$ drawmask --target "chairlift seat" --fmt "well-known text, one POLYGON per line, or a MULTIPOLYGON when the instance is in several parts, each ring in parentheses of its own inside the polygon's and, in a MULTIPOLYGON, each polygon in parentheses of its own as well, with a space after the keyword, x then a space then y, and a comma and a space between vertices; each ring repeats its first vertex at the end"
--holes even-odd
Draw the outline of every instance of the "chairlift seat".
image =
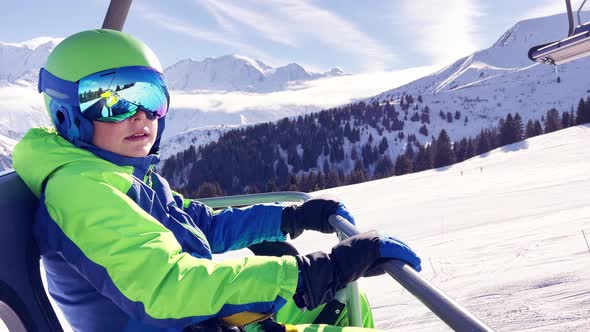
POLYGON ((32 226, 38 201, 14 171, 0 173, 0 254, 0 317, 11 332, 19 332, 23 331, 34 332, 59 332, 63 330, 50 303, 43 286, 40 271, 40 255, 32 234, 32 226))

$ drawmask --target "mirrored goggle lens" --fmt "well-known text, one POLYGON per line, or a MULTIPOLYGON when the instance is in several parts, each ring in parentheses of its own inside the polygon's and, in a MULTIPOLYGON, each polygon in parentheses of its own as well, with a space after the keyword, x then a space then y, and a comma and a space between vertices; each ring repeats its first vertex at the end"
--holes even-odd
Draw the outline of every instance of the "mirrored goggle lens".
POLYGON ((148 67, 121 67, 92 74, 80 80, 78 90, 80 109, 86 118, 93 120, 111 122, 118 122, 124 120, 143 110, 150 119, 163 117, 167 114, 169 97, 162 74, 148 67))

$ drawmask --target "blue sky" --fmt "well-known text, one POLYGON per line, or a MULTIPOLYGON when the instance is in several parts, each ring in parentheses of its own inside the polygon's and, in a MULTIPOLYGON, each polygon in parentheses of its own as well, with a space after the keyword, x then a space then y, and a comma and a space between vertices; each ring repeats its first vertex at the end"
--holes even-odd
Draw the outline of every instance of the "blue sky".
MULTIPOLYGON (((564 0, 372 0, 368 1, 338 0, 260 0, 176 0, 172 1, 134 0, 124 30, 147 43, 159 56, 163 65, 168 66, 184 58, 201 59, 234 53, 258 59, 274 67, 296 62, 313 71, 325 71, 337 66, 348 73, 358 73, 391 70, 448 63, 473 51, 490 46, 507 29, 521 19, 565 12, 564 0)), ((3 5, 3 16, 0 20, 0 42, 20 42, 40 36, 63 37, 82 30, 100 27, 109 2, 104 0, 9 1, 3 5)), ((572 0, 573 5, 576 10, 581 1, 572 0)), ((567 30, 567 20, 563 28, 565 37, 567 30)))

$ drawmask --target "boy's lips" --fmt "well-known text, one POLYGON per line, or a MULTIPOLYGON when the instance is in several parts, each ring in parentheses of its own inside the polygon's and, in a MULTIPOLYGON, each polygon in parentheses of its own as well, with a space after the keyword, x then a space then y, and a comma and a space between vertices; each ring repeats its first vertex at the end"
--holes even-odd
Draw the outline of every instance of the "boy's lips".
POLYGON ((145 139, 149 139, 150 135, 149 131, 146 129, 141 129, 143 130, 139 130, 133 134, 125 138, 126 140, 135 141, 141 141, 145 139))

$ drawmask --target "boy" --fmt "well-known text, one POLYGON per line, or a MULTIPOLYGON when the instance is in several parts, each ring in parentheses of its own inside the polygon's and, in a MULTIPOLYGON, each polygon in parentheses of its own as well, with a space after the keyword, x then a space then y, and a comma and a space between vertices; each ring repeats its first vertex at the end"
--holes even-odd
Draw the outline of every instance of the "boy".
MULTIPOLYGON (((15 170, 41 201, 33 228, 44 261, 49 291, 75 331, 178 331, 199 326, 215 330, 227 325, 241 326, 270 317, 288 302, 300 308, 314 309, 330 300, 338 289, 364 275, 379 273, 378 265, 386 258, 402 259, 419 271, 421 261, 403 242, 371 232, 358 235, 340 243, 329 254, 318 252, 304 256, 254 257, 224 262, 212 261, 212 254, 243 248, 264 241, 284 241, 289 233, 292 239, 306 229, 334 232, 326 219, 336 212, 353 221, 343 205, 329 200, 311 200, 300 206, 256 205, 241 209, 226 209, 217 213, 197 201, 187 200, 171 191, 167 181, 152 171, 154 166, 169 104, 169 96, 158 60, 148 46, 128 35, 114 30, 90 30, 68 37, 53 50, 40 74, 39 85, 55 128, 32 128, 15 148, 13 156, 15 170)), ((268 322, 248 328, 287 331, 297 327, 268 322)))

